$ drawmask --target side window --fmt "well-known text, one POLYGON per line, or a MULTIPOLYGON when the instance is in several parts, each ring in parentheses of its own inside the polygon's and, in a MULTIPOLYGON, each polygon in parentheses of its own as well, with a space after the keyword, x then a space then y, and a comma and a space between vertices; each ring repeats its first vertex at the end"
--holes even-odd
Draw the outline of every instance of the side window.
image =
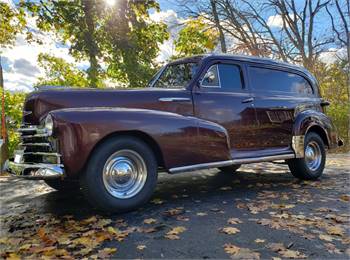
POLYGON ((222 89, 227 90, 241 90, 242 88, 242 83, 240 67, 236 65, 228 64, 219 64, 219 75, 221 86, 222 89))
POLYGON ((218 69, 217 71, 218 66, 216 65, 214 65, 210 67, 206 73, 201 83, 202 86, 207 87, 220 87, 220 84, 218 76, 218 69))
POLYGON ((214 65, 209 68, 202 81, 201 85, 205 87, 217 87, 222 89, 223 90, 241 90, 242 88, 242 83, 240 67, 236 65, 230 64, 217 64, 219 65, 214 65))
POLYGON ((249 67, 249 75, 251 79, 253 89, 259 92, 267 93, 276 92, 283 92, 292 94, 298 96, 307 96, 313 94, 313 90, 311 86, 307 80, 303 77, 299 75, 289 72, 271 69, 262 68, 254 67, 249 67))

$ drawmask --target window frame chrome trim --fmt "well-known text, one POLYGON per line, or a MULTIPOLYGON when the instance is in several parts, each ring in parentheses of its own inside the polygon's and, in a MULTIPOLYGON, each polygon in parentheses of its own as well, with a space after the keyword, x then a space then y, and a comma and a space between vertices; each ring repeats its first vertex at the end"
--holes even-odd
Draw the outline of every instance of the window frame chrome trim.
POLYGON ((205 73, 203 78, 201 79, 200 83, 200 87, 207 88, 221 88, 221 82, 218 64, 214 64, 210 66, 205 73), (208 72, 213 66, 216 66, 218 81, 219 85, 207 86, 203 85, 203 81, 205 77, 208 72))

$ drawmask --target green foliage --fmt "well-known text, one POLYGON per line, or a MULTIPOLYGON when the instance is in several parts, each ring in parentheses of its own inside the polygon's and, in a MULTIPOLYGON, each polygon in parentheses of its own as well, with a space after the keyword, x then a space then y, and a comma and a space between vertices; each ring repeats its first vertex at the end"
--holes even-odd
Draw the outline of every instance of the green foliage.
POLYGON ((159 11, 159 5, 154 1, 133 1, 122 1, 118 2, 118 11, 110 17, 106 23, 104 28, 106 40, 106 49, 107 56, 106 61, 108 65, 107 74, 111 77, 132 87, 139 87, 146 86, 147 82, 155 72, 156 68, 152 61, 157 57, 159 50, 158 45, 168 38, 167 26, 163 23, 156 23, 151 21, 148 10, 152 8, 159 11))
POLYGON ((40 54, 38 58, 39 66, 45 69, 45 76, 39 77, 36 86, 45 85, 69 86, 82 87, 86 87, 90 85, 87 79, 87 75, 85 72, 78 69, 74 67, 74 65, 67 62, 60 58, 55 57, 48 54, 40 54))
POLYGON ((178 52, 180 57, 193 55, 205 53, 214 49, 217 43, 219 36, 217 29, 213 28, 207 23, 205 21, 202 17, 196 19, 192 19, 187 22, 184 28, 180 31, 178 39, 175 42, 176 51, 178 52))
POLYGON ((82 1, 78 0, 66 1, 55 0, 51 1, 33 1, 27 0, 21 4, 32 14, 32 16, 37 18, 37 24, 38 28, 44 31, 54 31, 63 44, 70 43, 70 52, 77 60, 88 59, 90 63, 90 67, 88 71, 88 76, 91 87, 97 87, 101 70, 98 61, 102 54, 101 49, 103 42, 101 22, 102 24, 104 15, 103 1, 82 1))
POLYGON ((19 9, 14 9, 10 7, 7 3, 0 2, 0 46, 4 47, 5 46, 12 45, 14 42, 16 35, 21 32, 24 28, 26 24, 25 15, 23 10, 19 9))
MULTIPOLYGON (((22 120, 22 115, 23 105, 25 97, 25 93, 13 93, 6 91, 5 92, 5 113, 7 121, 7 125, 6 126, 8 131, 9 145, 9 151, 11 155, 17 146, 19 141, 19 137, 15 130, 20 127, 22 120)), ((1 88, 0 90, 0 96, 2 95, 1 88)), ((0 115, 1 113, 1 105, 0 107, 0 115)), ((0 130, 1 128, 1 121, 0 123, 0 130)))
POLYGON ((338 132, 340 136, 345 142, 345 149, 348 149, 350 144, 349 139, 350 112, 349 91, 349 76, 347 68, 347 64, 343 62, 340 62, 329 65, 320 64, 317 68, 317 73, 318 79, 320 83, 321 93, 326 100, 330 101, 331 105, 327 108, 326 113, 332 118, 333 122, 337 128, 338 132))
POLYGON ((48 1, 33 1, 27 0, 23 4, 32 15, 38 18, 37 25, 42 31, 54 31, 63 43, 69 43, 70 52, 77 60, 88 59, 91 65, 87 71, 90 87, 100 87, 105 74, 100 64, 104 63, 107 68, 107 75, 112 78, 131 86, 144 86, 154 72, 153 59, 157 56, 159 49, 158 44, 164 41, 168 36, 166 24, 152 22, 149 17, 149 9, 160 10, 157 2, 153 0, 142 1, 130 0, 116 1, 115 6, 107 6, 104 1, 97 0, 85 1, 81 0, 63 1, 58 0, 48 1))

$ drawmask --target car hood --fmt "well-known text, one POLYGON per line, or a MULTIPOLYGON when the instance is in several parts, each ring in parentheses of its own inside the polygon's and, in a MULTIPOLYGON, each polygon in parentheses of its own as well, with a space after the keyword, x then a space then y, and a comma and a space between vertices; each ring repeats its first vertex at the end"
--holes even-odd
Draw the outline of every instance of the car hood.
POLYGON ((122 107, 133 108, 156 109, 162 109, 159 105, 159 98, 171 95, 176 95, 179 91, 179 90, 172 89, 140 88, 134 89, 89 89, 83 88, 77 89, 72 88, 68 89, 40 90, 29 94, 25 102, 23 120, 25 124, 39 124, 41 121, 50 111, 65 108, 94 107, 122 107))

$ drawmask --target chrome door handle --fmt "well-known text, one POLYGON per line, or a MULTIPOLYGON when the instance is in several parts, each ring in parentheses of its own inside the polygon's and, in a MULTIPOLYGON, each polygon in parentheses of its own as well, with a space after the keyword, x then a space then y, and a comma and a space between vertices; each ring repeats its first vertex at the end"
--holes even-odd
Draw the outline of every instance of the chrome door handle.
POLYGON ((187 102, 192 100, 190 98, 174 97, 166 97, 164 98, 159 98, 158 100, 162 102, 187 102))
POLYGON ((270 110, 285 110, 289 108, 286 106, 277 106, 275 107, 271 107, 270 110))
POLYGON ((254 98, 252 97, 250 98, 249 98, 242 100, 242 103, 250 103, 254 101, 254 98))

